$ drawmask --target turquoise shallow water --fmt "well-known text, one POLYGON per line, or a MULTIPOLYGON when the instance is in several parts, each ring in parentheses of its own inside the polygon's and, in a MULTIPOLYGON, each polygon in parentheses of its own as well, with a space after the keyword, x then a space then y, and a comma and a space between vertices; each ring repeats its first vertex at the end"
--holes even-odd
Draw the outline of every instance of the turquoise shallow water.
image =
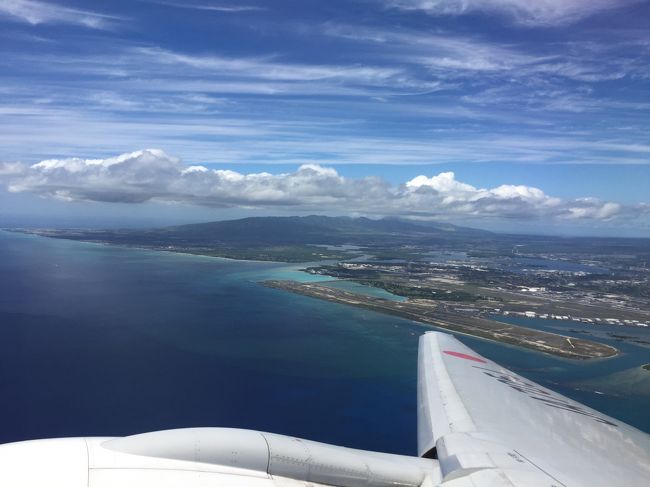
POLYGON ((368 295, 370 296, 397 301, 405 301, 407 298, 395 295, 382 289, 364 285, 351 281, 342 280, 326 281, 323 284, 329 287, 335 288, 355 293, 368 295))
MULTIPOLYGON (((267 288, 257 283, 264 279, 319 279, 298 271, 303 266, 239 261, 104 246, 0 232, 0 398, 0 442, 42 437, 88 435, 121 435, 166 428, 196 426, 227 426, 260 429, 355 447, 409 454, 416 452, 416 376, 417 338, 424 328, 405 320, 267 288)), ((583 402, 648 431, 648 397, 624 396, 580 385, 589 380, 648 361, 648 349, 625 344, 621 358, 593 363, 575 363, 467 337, 460 338, 480 353, 583 402)))

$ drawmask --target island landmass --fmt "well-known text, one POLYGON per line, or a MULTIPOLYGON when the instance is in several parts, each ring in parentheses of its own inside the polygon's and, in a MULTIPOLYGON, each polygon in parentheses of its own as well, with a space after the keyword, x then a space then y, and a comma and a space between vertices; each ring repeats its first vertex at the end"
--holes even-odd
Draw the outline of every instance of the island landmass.
MULTIPOLYGON (((149 229, 12 229, 16 231, 48 237, 161 251, 245 260, 309 263, 303 270, 308 273, 356 283, 406 298, 406 304, 389 303, 328 291, 291 284, 274 285, 285 290, 367 307, 450 329, 539 350, 552 349, 556 355, 579 358, 612 356, 616 352, 613 347, 572 347, 583 342, 573 338, 539 339, 518 332, 499 322, 500 316, 557 320, 559 328, 569 321, 596 327, 602 325, 614 339, 642 345, 648 343, 644 333, 650 331, 650 239, 560 237, 500 234, 446 223, 395 219, 380 219, 316 216, 302 217, 259 217, 149 229), (635 333, 614 333, 612 326, 635 328, 635 333)), ((579 333, 590 335, 586 328, 579 333)))
POLYGON ((446 330, 522 347, 566 358, 583 359, 612 357, 618 353, 616 348, 589 340, 570 337, 509 324, 474 316, 465 316, 447 311, 434 303, 424 300, 397 301, 341 290, 315 283, 307 283, 290 280, 268 280, 263 282, 266 286, 329 301, 353 306, 393 315, 446 330))

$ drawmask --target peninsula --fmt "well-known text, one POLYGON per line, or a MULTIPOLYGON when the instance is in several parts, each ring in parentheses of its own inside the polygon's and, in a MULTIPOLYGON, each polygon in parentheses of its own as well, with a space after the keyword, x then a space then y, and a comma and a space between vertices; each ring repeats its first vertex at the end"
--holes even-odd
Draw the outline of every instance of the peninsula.
POLYGON ((615 356, 618 352, 616 348, 588 340, 575 338, 513 325, 475 316, 465 316, 447 311, 436 303, 428 300, 414 299, 402 302, 354 293, 314 283, 305 283, 289 280, 269 280, 262 283, 266 286, 342 304, 346 304, 392 315, 455 332, 527 348, 561 357, 576 359, 602 358, 615 356))

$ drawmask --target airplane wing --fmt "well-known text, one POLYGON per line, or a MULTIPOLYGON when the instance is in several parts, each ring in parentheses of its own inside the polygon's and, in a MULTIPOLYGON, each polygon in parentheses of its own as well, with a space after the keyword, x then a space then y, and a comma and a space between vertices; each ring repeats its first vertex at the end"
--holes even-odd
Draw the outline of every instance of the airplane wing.
POLYGON ((429 332, 420 337, 418 371, 418 450, 421 457, 438 459, 445 487, 522 486, 570 487, 575 486, 608 486, 617 485, 647 487, 650 483, 650 436, 632 427, 532 382, 479 355, 448 334, 429 332))
POLYGON ((264 432, 223 428, 194 428, 154 432, 120 438, 75 438, 27 441, 0 445, 0 487, 178 487, 209 487, 213 486, 254 487, 558 487, 606 486, 647 487, 650 483, 650 436, 636 429, 531 382, 478 355, 450 335, 433 332, 420 337, 418 376, 418 446, 420 458, 357 450, 264 432))

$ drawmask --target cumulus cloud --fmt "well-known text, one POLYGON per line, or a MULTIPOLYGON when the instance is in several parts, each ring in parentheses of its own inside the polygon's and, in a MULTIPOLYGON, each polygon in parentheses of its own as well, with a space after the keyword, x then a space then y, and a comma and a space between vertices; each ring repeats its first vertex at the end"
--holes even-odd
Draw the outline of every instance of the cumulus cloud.
POLYGON ((247 174, 223 169, 212 169, 199 165, 188 166, 158 149, 147 149, 104 159, 47 159, 31 166, 17 163, 0 164, 0 178, 11 192, 27 192, 63 200, 133 203, 152 201, 174 202, 214 207, 279 208, 300 211, 342 211, 379 216, 390 215, 445 218, 475 218, 526 219, 537 218, 575 220, 606 220, 635 217, 649 212, 641 207, 633 208, 592 198, 565 200, 547 195, 539 188, 520 185, 503 185, 493 188, 479 188, 456 179, 454 172, 445 172, 429 177, 424 175, 418 176, 400 185, 392 185, 377 177, 353 179, 343 177, 335 169, 314 164, 304 164, 294 172, 278 174, 264 172, 247 174))
POLYGON ((459 15, 479 12, 496 13, 508 16, 518 24, 530 26, 565 25, 574 23, 582 19, 600 12, 624 6, 635 2, 637 0, 382 0, 390 7, 406 10, 415 10, 424 11, 433 15, 459 15))
MULTIPOLYGON (((508 218, 524 218, 532 216, 560 216, 566 212, 567 217, 571 214, 570 209, 565 202, 557 198, 550 197, 538 188, 520 185, 503 185, 490 189, 477 188, 473 186, 456 180, 453 172, 444 172, 432 177, 419 176, 407 182, 405 186, 410 193, 408 199, 423 203, 418 199, 433 200, 441 207, 453 212, 459 211, 470 216, 488 216, 508 218)), ((599 202, 594 200, 594 206, 600 206, 599 202)))

